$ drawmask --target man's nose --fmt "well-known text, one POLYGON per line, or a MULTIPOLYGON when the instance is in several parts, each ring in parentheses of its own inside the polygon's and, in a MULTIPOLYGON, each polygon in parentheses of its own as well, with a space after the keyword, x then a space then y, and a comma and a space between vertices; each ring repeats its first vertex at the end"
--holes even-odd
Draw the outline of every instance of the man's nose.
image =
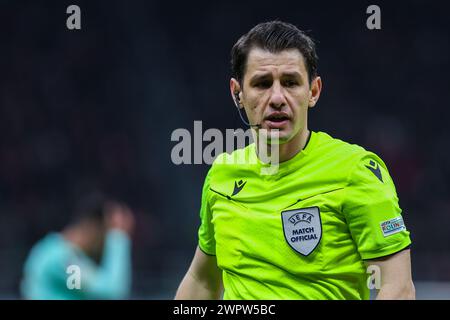
POLYGON ((278 109, 282 107, 286 104, 286 101, 283 93, 282 86, 278 83, 274 83, 272 88, 269 105, 273 108, 278 109))

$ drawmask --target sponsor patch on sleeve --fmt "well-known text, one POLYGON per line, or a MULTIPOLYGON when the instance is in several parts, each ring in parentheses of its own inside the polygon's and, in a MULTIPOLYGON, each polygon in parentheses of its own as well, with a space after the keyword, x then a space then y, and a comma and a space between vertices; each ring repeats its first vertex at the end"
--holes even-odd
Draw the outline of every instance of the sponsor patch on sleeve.
POLYGON ((404 230, 406 230, 406 228, 402 217, 398 217, 380 223, 381 229, 384 236, 385 237, 395 234, 404 230))

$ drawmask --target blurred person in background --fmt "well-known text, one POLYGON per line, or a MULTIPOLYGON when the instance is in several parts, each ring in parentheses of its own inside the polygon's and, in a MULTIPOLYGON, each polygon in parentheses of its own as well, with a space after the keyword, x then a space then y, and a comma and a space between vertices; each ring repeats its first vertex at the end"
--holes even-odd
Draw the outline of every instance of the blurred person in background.
POLYGON ((131 242, 130 235, 134 227, 134 216, 128 206, 123 203, 110 199, 99 193, 93 193, 81 199, 77 206, 72 223, 59 233, 53 232, 47 235, 32 248, 24 267, 24 272, 21 287, 22 296, 27 299, 124 299, 129 296, 131 284, 131 242))

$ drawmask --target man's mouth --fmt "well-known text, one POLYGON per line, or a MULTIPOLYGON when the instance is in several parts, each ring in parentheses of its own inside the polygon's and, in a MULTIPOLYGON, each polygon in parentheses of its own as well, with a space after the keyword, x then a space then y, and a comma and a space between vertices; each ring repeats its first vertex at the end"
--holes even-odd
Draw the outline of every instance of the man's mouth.
POLYGON ((271 114, 270 114, 264 118, 264 123, 265 121, 267 125, 272 128, 280 128, 287 124, 290 119, 290 118, 286 113, 282 112, 275 112, 271 114))

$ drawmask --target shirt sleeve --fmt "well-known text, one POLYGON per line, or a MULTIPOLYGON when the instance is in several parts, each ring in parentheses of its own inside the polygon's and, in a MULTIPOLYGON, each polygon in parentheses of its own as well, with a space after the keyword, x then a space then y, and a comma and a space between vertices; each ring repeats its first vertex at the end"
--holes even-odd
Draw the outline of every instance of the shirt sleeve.
POLYGON ((378 258, 392 254, 407 248, 411 243, 410 234, 406 229, 398 202, 398 199, 394 184, 384 163, 379 157, 372 153, 368 152, 360 158, 350 173, 348 179, 348 183, 345 192, 342 210, 346 219, 351 234, 356 244, 362 259, 366 260, 378 258))
POLYGON ((214 236, 214 227, 212 221, 212 214, 211 209, 209 204, 210 192, 210 185, 211 169, 210 169, 205 179, 202 191, 201 205, 200 214, 201 223, 198 232, 198 244, 200 249, 205 253, 209 255, 216 255, 216 244, 214 236))
POLYGON ((101 264, 91 272, 89 272, 83 277, 85 286, 84 290, 88 299, 123 299, 127 298, 130 292, 131 282, 131 242, 127 234, 119 230, 112 230, 107 233, 101 264))

